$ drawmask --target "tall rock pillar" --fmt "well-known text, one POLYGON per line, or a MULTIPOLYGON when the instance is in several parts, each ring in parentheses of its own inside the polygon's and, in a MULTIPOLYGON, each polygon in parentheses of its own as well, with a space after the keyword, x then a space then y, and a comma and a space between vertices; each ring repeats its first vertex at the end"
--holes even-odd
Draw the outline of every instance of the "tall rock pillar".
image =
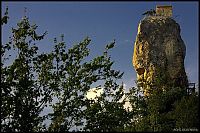
POLYGON ((137 73, 137 79, 140 83, 147 82, 153 84, 156 82, 156 77, 163 77, 164 82, 161 83, 165 84, 170 84, 176 86, 183 87, 187 87, 188 82, 184 66, 184 60, 186 53, 186 48, 184 43, 180 35, 180 27, 178 23, 170 17, 158 16, 148 16, 139 22, 138 31, 134 46, 133 61, 133 65, 137 73))

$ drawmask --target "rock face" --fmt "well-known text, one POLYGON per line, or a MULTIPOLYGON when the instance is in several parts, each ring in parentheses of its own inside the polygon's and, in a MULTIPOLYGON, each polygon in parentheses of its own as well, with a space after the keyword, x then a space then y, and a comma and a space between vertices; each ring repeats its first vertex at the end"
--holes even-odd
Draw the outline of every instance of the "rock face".
POLYGON ((184 64, 184 60, 186 52, 186 48, 184 43, 180 35, 180 28, 179 24, 175 22, 172 18, 160 16, 150 16, 145 18, 139 23, 137 37, 136 35, 136 40, 134 46, 133 61, 133 65, 137 73, 137 80, 142 82, 146 81, 153 84, 156 80, 156 77, 163 77, 164 84, 168 84, 170 83, 175 86, 186 87, 188 83, 187 77, 185 71, 184 64))

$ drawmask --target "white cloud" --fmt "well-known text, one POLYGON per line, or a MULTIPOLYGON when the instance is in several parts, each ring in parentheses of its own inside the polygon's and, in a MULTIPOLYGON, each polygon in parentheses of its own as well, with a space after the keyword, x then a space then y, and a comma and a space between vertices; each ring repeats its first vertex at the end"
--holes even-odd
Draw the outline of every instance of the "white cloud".
POLYGON ((93 99, 94 101, 95 97, 99 97, 103 92, 103 88, 93 88, 91 89, 87 92, 86 97, 88 99, 93 99))
MULTIPOLYGON (((95 97, 99 97, 103 92, 103 88, 93 88, 89 90, 86 95, 86 98, 89 99, 95 100, 95 97)), ((127 97, 125 104, 124 105, 124 109, 129 110, 127 109, 132 110, 132 108, 130 102, 129 102, 127 97)), ((127 85, 123 83, 123 87, 124 87, 123 91, 126 92, 127 90, 127 85)), ((125 95, 123 95, 121 99, 118 101, 121 102, 125 99, 125 95)))
MULTIPOLYGON (((124 109, 129 110, 127 109, 132 110, 132 108, 130 102, 129 103, 128 98, 125 97, 125 93, 119 101, 120 102, 122 102, 124 100, 126 101, 124 105, 124 109), (127 99, 125 99, 125 98, 126 98, 127 99)), ((123 90, 124 92, 127 91, 127 87, 126 89, 127 85, 123 83, 123 87, 124 89, 123 90)))
POLYGON ((129 109, 130 112, 132 109, 132 107, 129 101, 127 101, 126 103, 125 101, 124 107, 127 111, 129 109))
POLYGON ((123 85, 124 90, 128 89, 127 88, 127 86, 124 82, 123 85))

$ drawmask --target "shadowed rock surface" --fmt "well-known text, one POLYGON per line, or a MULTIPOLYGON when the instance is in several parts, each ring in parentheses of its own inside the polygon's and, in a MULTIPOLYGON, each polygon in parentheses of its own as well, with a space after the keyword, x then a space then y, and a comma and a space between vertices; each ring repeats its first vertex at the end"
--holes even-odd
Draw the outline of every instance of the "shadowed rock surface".
POLYGON ((150 16, 145 18, 139 23, 138 30, 134 46, 133 61, 133 65, 137 73, 137 80, 142 82, 144 81, 148 82, 152 84, 156 81, 156 77, 162 77, 164 81, 163 84, 167 84, 171 83, 175 86, 186 87, 188 83, 187 77, 185 71, 184 64, 184 60, 186 53, 186 48, 184 43, 180 35, 180 27, 178 23, 174 20, 172 18, 160 16, 150 16))

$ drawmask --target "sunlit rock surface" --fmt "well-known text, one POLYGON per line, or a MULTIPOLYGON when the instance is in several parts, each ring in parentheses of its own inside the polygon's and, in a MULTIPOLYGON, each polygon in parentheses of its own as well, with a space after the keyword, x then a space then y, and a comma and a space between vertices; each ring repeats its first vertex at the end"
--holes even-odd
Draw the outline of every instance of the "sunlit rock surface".
POLYGON ((136 38, 134 46, 133 61, 133 65, 137 73, 137 80, 142 82, 147 81, 153 84, 156 80, 156 77, 164 77, 165 83, 173 83, 175 86, 186 87, 188 82, 184 66, 184 60, 186 53, 186 48, 184 43, 180 35, 180 27, 178 23, 173 19, 168 17, 154 16, 149 16, 140 21, 138 28, 138 32, 136 38))

